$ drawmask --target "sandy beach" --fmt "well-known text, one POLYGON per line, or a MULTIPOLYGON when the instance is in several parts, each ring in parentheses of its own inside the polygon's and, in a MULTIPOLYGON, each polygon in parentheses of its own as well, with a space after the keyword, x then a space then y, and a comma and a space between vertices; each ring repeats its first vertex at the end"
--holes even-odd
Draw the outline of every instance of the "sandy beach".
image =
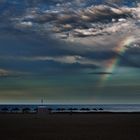
POLYGON ((52 114, 48 115, 30 114, 0 114, 0 135, 1 139, 6 140, 44 140, 42 139, 49 140, 139 140, 140 138, 140 114, 138 113, 117 113, 113 114, 109 113, 95 113, 91 114, 52 114))

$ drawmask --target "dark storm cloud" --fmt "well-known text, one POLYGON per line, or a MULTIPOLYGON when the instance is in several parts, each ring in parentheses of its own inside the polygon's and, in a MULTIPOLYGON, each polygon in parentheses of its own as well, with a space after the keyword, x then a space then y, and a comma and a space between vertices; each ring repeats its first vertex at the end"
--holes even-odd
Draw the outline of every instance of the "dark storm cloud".
MULTIPOLYGON (((82 62, 80 61, 76 61, 75 59, 74 63, 72 60, 63 60, 61 57, 61 60, 57 60, 57 57, 41 58, 35 58, 28 57, 24 58, 18 58, 16 61, 15 58, 11 58, 11 60, 3 60, 3 63, 0 64, 0 66, 2 66, 6 69, 10 69, 13 73, 12 72, 13 76, 15 74, 16 76, 16 71, 18 71, 17 75, 22 76, 37 75, 46 75, 62 73, 64 74, 69 73, 80 73, 80 71, 86 69, 90 68, 91 69, 95 69, 99 68, 97 64, 96 66, 96 62, 88 61, 86 60, 82 62), (6 63, 6 65, 3 64, 6 63)), ((9 76, 11 75, 6 75, 9 76)))
MULTIPOLYGON (((129 28, 131 21, 134 17, 133 16, 133 9, 126 7, 119 7, 112 5, 105 4, 97 5, 93 5, 87 6, 87 2, 83 0, 70 1, 60 0, 59 1, 51 0, 46 2, 47 8, 42 11, 38 4, 46 1, 41 0, 35 1, 30 4, 28 0, 23 2, 27 7, 24 14, 22 14, 19 16, 12 16, 9 18, 11 21, 10 25, 11 29, 10 31, 9 40, 10 44, 8 42, 1 47, 1 54, 5 55, 5 57, 9 55, 14 55, 18 60, 17 64, 21 63, 21 68, 18 68, 23 70, 22 63, 28 71, 33 63, 34 69, 38 65, 44 66, 44 69, 49 66, 55 69, 60 63, 59 68, 66 69, 70 65, 71 70, 77 67, 81 68, 95 68, 104 67, 108 60, 118 57, 119 58, 120 56, 112 51, 112 47, 117 46, 116 41, 119 42, 120 38, 119 34, 122 29, 129 28), (79 8, 75 9, 80 3, 79 8), (19 52, 19 45, 21 50, 19 52), (37 62, 31 62, 31 60, 35 61, 37 62), (111 36, 106 39, 110 34, 111 36), (82 6, 82 2, 85 3, 82 6), (85 37, 88 40, 84 40, 85 37), (70 43, 69 40, 73 40, 70 43), (12 47, 10 46, 13 42, 12 47), (115 40, 116 42, 112 42, 115 40)), ((121 57, 120 65, 127 66, 131 66, 136 67, 135 63, 138 63, 132 54, 129 58, 125 57, 125 59, 121 57)), ((9 28, 8 27, 6 35, 6 41, 8 37, 9 28)), ((13 65, 9 67, 14 67, 13 65)), ((124 54, 127 55, 127 52, 124 54)), ((15 67, 19 67, 17 65, 15 67)))
POLYGON ((96 75, 110 75, 114 73, 108 72, 92 72, 87 74, 96 75))
POLYGON ((122 66, 127 66, 130 67, 128 66, 133 67, 140 68, 140 54, 139 52, 136 56, 136 54, 131 54, 127 53, 123 55, 119 55, 118 59, 119 57, 120 59, 119 65, 122 66))
MULTIPOLYGON (((53 7, 51 7, 51 3, 49 6, 48 4, 49 9, 45 10, 40 10, 36 7, 29 8, 23 16, 12 19, 14 21, 15 19, 15 27, 18 29, 28 30, 30 29, 41 33, 44 32, 44 33, 50 31, 55 35, 63 39, 67 39, 69 36, 82 37, 95 36, 107 34, 112 34, 105 29, 112 25, 110 25, 112 21, 118 22, 120 20, 122 21, 128 18, 132 18, 133 17, 133 13, 131 8, 123 7, 116 7, 115 8, 113 4, 107 5, 108 4, 102 5, 104 4, 95 6, 94 3, 87 7, 87 6, 80 8, 81 7, 80 5, 78 9, 74 9, 75 5, 75 3, 80 3, 78 4, 84 3, 88 3, 83 0, 79 0, 68 2, 70 1, 60 0, 62 1, 58 1, 57 2, 56 5, 52 3, 53 7), (59 6, 57 4, 58 2, 59 6)), ((56 1, 49 1, 52 2, 56 2, 56 1)))
MULTIPOLYGON (((117 19, 121 18, 125 18, 132 17, 132 11, 126 8, 122 8, 116 9, 105 5, 102 5, 98 6, 93 6, 86 8, 77 10, 77 11, 70 9, 65 9, 61 10, 59 9, 55 11, 51 10, 47 11, 46 12, 41 14, 35 13, 30 13, 20 19, 20 23, 23 24, 23 23, 27 25, 28 27, 28 23, 31 22, 41 24, 52 24, 52 28, 55 33, 55 29, 53 29, 54 27, 56 28, 56 32, 59 31, 61 32, 66 31, 70 31, 76 29, 85 29, 92 28, 92 27, 91 23, 102 22, 109 22, 113 19, 117 20, 117 19)), ((101 29, 103 27, 100 27, 100 31, 101 29)))

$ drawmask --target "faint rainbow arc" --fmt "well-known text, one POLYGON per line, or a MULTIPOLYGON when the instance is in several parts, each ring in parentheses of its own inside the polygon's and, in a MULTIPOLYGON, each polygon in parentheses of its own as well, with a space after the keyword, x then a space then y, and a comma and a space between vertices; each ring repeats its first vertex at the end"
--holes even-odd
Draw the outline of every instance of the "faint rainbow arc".
MULTIPOLYGON (((99 82, 99 87, 103 87, 108 80, 111 76, 112 75, 108 73, 113 73, 113 72, 118 64, 120 60, 120 56, 119 58, 118 55, 114 56, 112 59, 111 58, 105 66, 106 67, 105 72, 109 74, 103 74, 100 79, 99 82)), ((112 50, 117 54, 122 55, 126 52, 127 48, 126 46, 130 45, 131 43, 135 41, 135 38, 132 36, 128 36, 124 38, 119 42, 119 44, 112 50)))

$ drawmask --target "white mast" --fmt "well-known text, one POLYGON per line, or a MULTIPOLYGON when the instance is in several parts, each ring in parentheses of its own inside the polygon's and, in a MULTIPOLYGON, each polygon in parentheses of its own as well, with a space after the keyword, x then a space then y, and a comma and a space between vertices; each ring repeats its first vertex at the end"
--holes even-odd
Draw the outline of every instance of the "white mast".
POLYGON ((41 100, 41 103, 43 106, 44 102, 43 97, 41 100))

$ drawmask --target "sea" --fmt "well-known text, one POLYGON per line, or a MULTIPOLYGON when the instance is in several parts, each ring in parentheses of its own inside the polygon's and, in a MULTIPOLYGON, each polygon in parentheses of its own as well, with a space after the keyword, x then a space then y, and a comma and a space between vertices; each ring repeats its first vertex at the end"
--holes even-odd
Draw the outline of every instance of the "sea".
POLYGON ((33 111, 34 110, 39 107, 42 107, 51 108, 52 111, 56 112, 61 110, 66 111, 70 111, 70 110, 91 112, 140 112, 140 104, 0 104, 0 110, 4 110, 2 109, 7 108, 9 111, 15 108, 19 108, 17 109, 21 110, 25 108, 28 108, 33 111))

